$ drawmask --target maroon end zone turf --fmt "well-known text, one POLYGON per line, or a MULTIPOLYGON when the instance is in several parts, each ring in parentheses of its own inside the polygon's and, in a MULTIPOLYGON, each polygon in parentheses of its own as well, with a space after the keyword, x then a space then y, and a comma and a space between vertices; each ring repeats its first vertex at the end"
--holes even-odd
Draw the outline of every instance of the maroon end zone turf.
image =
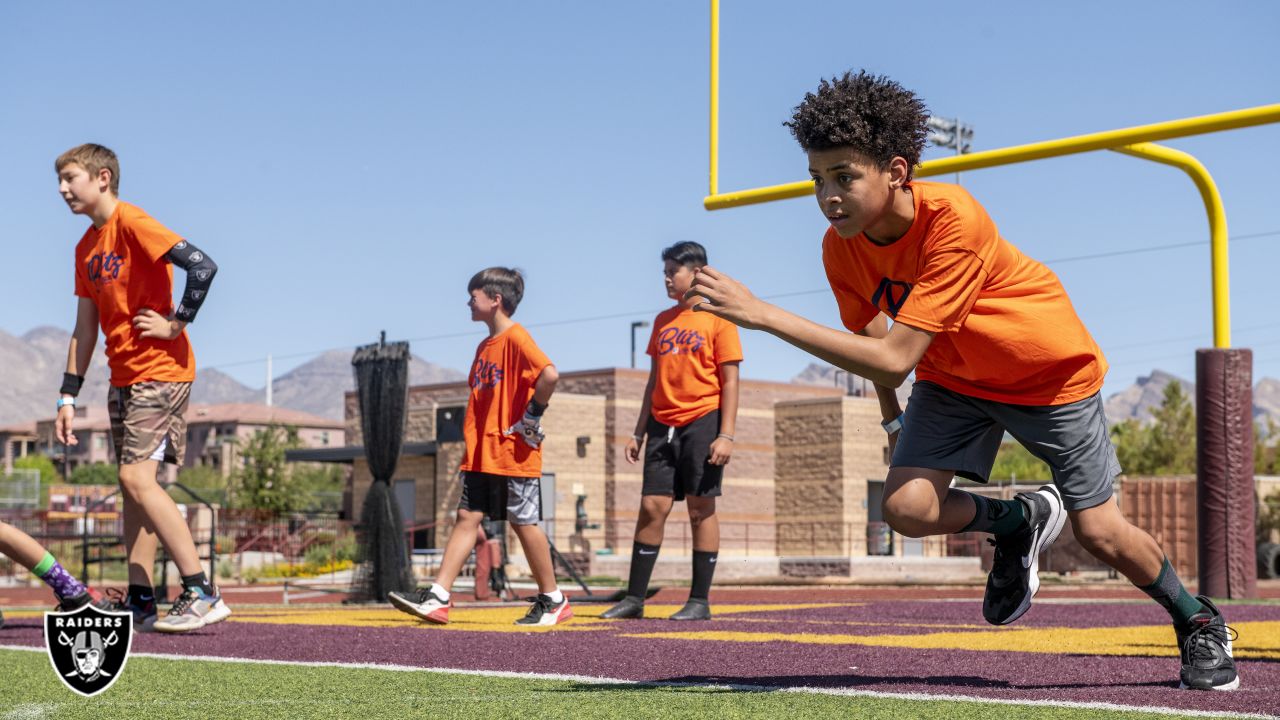
MULTIPOLYGON (((832 634, 912 636, 934 632, 974 632, 989 637, 977 600, 857 602, 841 607, 806 607, 722 615, 707 624, 649 620, 598 623, 593 630, 554 632, 462 632, 419 625, 408 619, 401 627, 360 627, 229 622, 200 632, 198 638, 147 634, 134 639, 136 652, 297 661, 365 663, 605 677, 641 681, 740 684, 782 688, 809 687, 1058 702, 1106 702, 1135 707, 1165 707, 1195 710, 1280 714, 1280 649, 1269 639, 1262 659, 1239 659, 1242 684, 1237 692, 1196 692, 1177 690, 1178 660, 1167 653, 1173 637, 1151 650, 1159 656, 1094 656, 984 649, 924 649, 847 643, 823 644, 815 641, 832 634), (645 637, 650 634, 688 632, 809 634, 809 642, 645 637)), ((1154 604, 1101 602, 1060 604, 1041 602, 1013 629, 1162 626, 1168 617, 1154 604)), ((1280 605, 1232 605, 1224 608, 1231 623, 1280 622, 1280 605)), ((0 644, 41 645, 39 626, 34 620, 17 618, 0 631, 0 644)), ((772 593, 756 594, 756 602, 785 603, 772 593)), ((513 619, 523 608, 509 607, 513 619)), ((1249 646, 1247 636, 1237 648, 1249 646)), ((728 600, 716 593, 715 602, 728 600)))

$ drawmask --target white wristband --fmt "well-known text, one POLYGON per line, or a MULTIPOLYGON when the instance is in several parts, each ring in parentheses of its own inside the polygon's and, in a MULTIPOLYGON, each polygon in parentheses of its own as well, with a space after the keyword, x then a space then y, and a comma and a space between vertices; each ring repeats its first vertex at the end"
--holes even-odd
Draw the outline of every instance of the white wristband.
POLYGON ((897 418, 889 421, 885 421, 881 423, 883 428, 889 435, 893 435, 901 430, 903 426, 903 419, 904 415, 900 414, 897 418))

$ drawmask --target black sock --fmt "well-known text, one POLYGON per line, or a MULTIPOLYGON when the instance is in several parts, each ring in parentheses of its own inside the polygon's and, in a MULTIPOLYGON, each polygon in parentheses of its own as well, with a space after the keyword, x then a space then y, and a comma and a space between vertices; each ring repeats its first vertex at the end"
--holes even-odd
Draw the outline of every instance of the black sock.
POLYGON ((197 587, 205 594, 211 596, 216 594, 212 585, 207 578, 203 571, 197 574, 189 576, 182 576, 181 581, 183 588, 188 588, 197 587))
POLYGON ((1017 498, 1008 500, 992 499, 976 493, 966 493, 972 497, 975 505, 975 517, 959 532, 969 532, 973 531, 988 532, 998 536, 1024 532, 1028 527, 1026 506, 1017 498))
POLYGON ((140 585, 130 583, 127 589, 127 599, 130 605, 140 606, 155 599, 153 586, 147 585, 140 585))
POLYGON ((643 601, 646 597, 650 578, 658 556, 660 545, 650 545, 635 541, 633 546, 627 594, 643 601))
POLYGON ((694 550, 692 561, 693 567, 692 584, 689 599, 707 602, 719 552, 711 552, 694 550))

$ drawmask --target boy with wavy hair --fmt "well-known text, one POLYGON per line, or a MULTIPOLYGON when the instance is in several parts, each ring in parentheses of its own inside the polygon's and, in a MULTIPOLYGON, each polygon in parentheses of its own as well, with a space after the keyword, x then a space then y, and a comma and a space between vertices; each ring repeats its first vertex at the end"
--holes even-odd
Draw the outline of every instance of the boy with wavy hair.
POLYGON ((875 383, 893 456, 883 498, 884 517, 896 531, 912 538, 969 531, 991 532, 996 551, 983 605, 984 617, 993 624, 1011 624, 1027 610, 1038 587, 1037 560, 1069 518, 1079 544, 1161 604, 1170 613, 1181 652, 1181 686, 1186 688, 1230 690, 1240 684, 1231 653, 1232 632, 1210 598, 1190 596, 1154 538, 1125 520, 1113 495, 1113 479, 1121 471, 1108 432, 1099 391, 1108 365, 1074 310, 1057 276, 1002 238, 984 208, 960 186, 912 180, 927 136, 925 105, 912 93, 887 78, 862 72, 825 80, 797 106, 788 125, 807 156, 817 202, 830 226, 823 237, 823 262, 847 332, 826 328, 755 298, 744 285, 709 267, 700 272, 689 295, 705 299, 695 308, 771 334, 875 383), (995 500, 949 487, 954 475, 986 483, 1005 431, 1050 467, 1055 482, 1009 500, 995 500), (905 415, 901 414, 893 390, 914 370, 916 378, 905 415))
POLYGON ((55 162, 60 194, 73 213, 87 216, 92 222, 74 250, 74 289, 78 298, 77 315, 57 410, 56 432, 58 440, 71 446, 79 443, 73 430, 76 400, 101 328, 105 341, 110 374, 108 409, 122 493, 129 582, 125 606, 133 612, 135 629, 185 633, 224 620, 231 612, 202 568, 190 531, 175 503, 156 479, 160 462, 181 464, 186 437, 185 413, 195 375, 195 357, 185 329, 204 302, 218 267, 207 255, 133 205, 119 200, 120 165, 114 152, 99 144, 82 144, 62 154, 55 162), (183 591, 164 618, 157 618, 152 581, 158 541, 163 543, 180 571, 183 591), (179 304, 173 304, 172 266, 186 270, 186 284, 179 304))
POLYGON ((540 422, 558 381, 558 371, 522 326, 511 319, 524 295, 524 278, 518 270, 493 266, 474 275, 468 284, 471 319, 486 324, 490 335, 478 345, 469 377, 470 394, 463 426, 466 452, 459 469, 463 487, 455 524, 448 538, 435 583, 410 593, 389 592, 390 602, 399 610, 435 624, 448 624, 452 585, 476 542, 477 530, 486 516, 494 521, 509 520, 522 547, 539 590, 528 613, 515 623, 519 625, 552 626, 566 621, 574 615, 568 599, 557 586, 548 538, 538 524, 542 519, 541 487, 543 430, 540 422))

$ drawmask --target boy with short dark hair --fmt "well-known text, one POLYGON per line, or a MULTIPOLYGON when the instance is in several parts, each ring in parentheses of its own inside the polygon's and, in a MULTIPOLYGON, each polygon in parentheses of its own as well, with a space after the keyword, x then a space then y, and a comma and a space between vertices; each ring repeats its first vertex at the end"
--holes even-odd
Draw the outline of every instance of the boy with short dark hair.
POLYGON ((451 599, 451 587, 476 542, 477 529, 486 516, 495 521, 508 519, 522 547, 539 590, 527 615, 515 622, 519 625, 549 626, 567 621, 574 615, 568 600, 557 586, 548 538, 538 524, 542 517, 541 490, 543 433, 540 422, 559 379, 556 369, 523 327, 511 319, 524 295, 524 279, 517 269, 492 267, 475 274, 468 284, 472 320, 486 323, 490 335, 478 345, 469 377, 470 395, 464 422, 465 456, 459 467, 463 489, 454 526, 447 542, 435 583, 410 593, 389 592, 390 603, 404 612, 436 624, 447 624, 451 599))
POLYGON ((55 161, 60 193, 72 212, 90 217, 92 224, 75 248, 75 292, 80 300, 58 407, 56 434, 61 442, 74 446, 78 441, 73 431, 75 403, 101 327, 110 369, 108 408, 123 500, 125 541, 129 562, 129 586, 125 605, 133 612, 135 629, 178 633, 189 632, 225 619, 231 613, 202 567, 189 529, 176 505, 156 479, 159 462, 181 463, 186 437, 185 413, 195 372, 195 358, 184 327, 195 319, 218 267, 204 253, 135 206, 119 200, 119 162, 114 152, 98 144, 85 144, 65 152, 55 161), (158 540, 163 543, 180 571, 183 591, 164 618, 157 618, 152 577, 158 540), (186 283, 180 304, 173 304, 172 268, 175 264, 186 271, 186 283))
POLYGON ((757 299, 741 284, 709 267, 700 272, 689 295, 706 299, 694 309, 724 317, 743 327, 764 330, 831 363, 875 381, 893 454, 883 500, 884 515, 894 530, 911 537, 971 531, 991 532, 996 550, 982 610, 991 624, 1012 623, 1028 609, 1038 587, 1037 556, 1054 541, 1067 516, 1082 547, 1150 595, 1170 613, 1181 652, 1181 687, 1232 690, 1240 684, 1231 653, 1231 630, 1210 598, 1190 596, 1153 537, 1124 519, 1113 496, 1113 478, 1121 471, 1110 441, 1099 392, 1107 366, 1103 355, 1078 318, 1057 276, 1003 239, 983 207, 959 186, 911 180, 927 136, 927 110, 915 95, 888 79, 861 72, 825 81, 797 107, 788 125, 806 153, 818 203, 830 224, 823 241, 823 260, 845 326, 855 334, 826 328, 757 299), (1051 467, 1055 483, 1009 500, 994 500, 948 487, 955 475, 985 483, 1005 431, 1051 467), (917 379, 904 417, 892 392, 914 369, 917 379))
POLYGON ((606 618, 638 618, 644 616, 644 599, 664 534, 665 522, 675 502, 686 499, 693 537, 692 582, 688 602, 670 618, 674 620, 710 620, 709 592, 718 556, 720 537, 715 498, 720 495, 724 466, 732 456, 738 399, 739 364, 743 358, 737 327, 718 317, 693 312, 694 298, 685 298, 697 271, 708 263, 705 248, 696 242, 680 242, 662 251, 667 295, 678 303, 655 317, 647 352, 651 357, 651 369, 635 431, 624 450, 627 463, 637 463, 642 445, 646 445, 641 504, 635 532, 627 593, 623 600, 601 614, 606 618))

